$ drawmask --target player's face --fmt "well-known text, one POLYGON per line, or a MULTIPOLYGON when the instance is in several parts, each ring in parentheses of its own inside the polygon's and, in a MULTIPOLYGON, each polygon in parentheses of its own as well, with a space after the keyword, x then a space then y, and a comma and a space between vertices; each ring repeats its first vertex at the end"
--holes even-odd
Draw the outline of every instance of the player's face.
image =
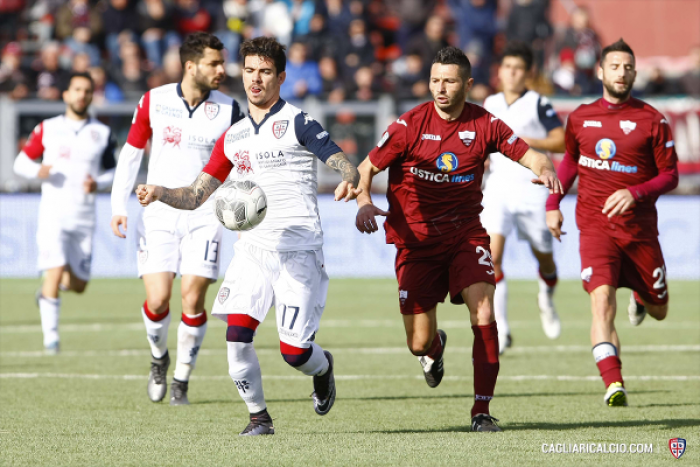
POLYGON ((448 113, 452 110, 460 107, 465 102, 467 94, 473 83, 472 77, 465 81, 459 73, 459 66, 452 64, 446 64, 434 63, 431 68, 430 84, 429 88, 433 97, 436 106, 441 110, 448 113))
POLYGON ((272 101, 276 101, 279 96, 280 88, 286 77, 286 73, 284 72, 277 74, 276 68, 272 60, 266 57, 254 56, 246 56, 245 59, 243 73, 243 81, 246 94, 250 103, 256 106, 263 107, 272 101))
POLYGON ((522 58, 513 56, 504 57, 498 72, 499 79, 505 92, 512 92, 519 93, 524 90, 528 72, 525 62, 522 58))
POLYGON ((198 88, 205 91, 218 89, 225 76, 224 60, 222 51, 208 48, 205 48, 202 58, 195 64, 193 64, 194 77, 194 81, 198 88))
POLYGON ((608 53, 598 70, 598 76, 601 80, 605 89, 610 96, 617 99, 626 99, 630 94, 636 77, 635 60, 631 54, 624 52, 612 52, 608 53))
POLYGON ((88 79, 81 77, 74 77, 71 81, 67 90, 63 94, 64 101, 75 114, 79 116, 85 116, 93 97, 93 88, 91 83, 88 79))

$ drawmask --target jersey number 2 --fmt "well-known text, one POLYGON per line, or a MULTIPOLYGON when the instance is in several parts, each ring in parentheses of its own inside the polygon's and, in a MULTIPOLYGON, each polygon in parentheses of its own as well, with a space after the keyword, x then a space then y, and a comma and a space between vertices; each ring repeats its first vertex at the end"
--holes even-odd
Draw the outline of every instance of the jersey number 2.
POLYGON ((653 278, 658 280, 653 284, 653 289, 662 289, 666 286, 665 283, 665 267, 657 267, 653 272, 653 278))
POLYGON ((492 268, 494 267, 492 262, 492 258, 490 252, 481 246, 477 246, 476 249, 476 253, 479 253, 483 255, 478 259, 478 264, 488 266, 492 268))

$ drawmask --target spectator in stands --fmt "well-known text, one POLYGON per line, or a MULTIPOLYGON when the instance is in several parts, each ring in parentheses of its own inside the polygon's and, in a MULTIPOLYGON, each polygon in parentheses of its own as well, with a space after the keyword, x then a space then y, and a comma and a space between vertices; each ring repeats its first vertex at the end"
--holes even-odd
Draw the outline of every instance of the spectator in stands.
POLYGON ((66 39, 64 43, 66 46, 74 56, 81 54, 87 55, 91 64, 96 65, 100 64, 101 60, 101 54, 100 50, 96 44, 91 43, 93 39, 91 29, 84 27, 78 27, 73 30, 72 36, 66 39))
POLYGON ((163 69, 165 82, 162 84, 175 83, 180 82, 182 78, 182 65, 180 59, 178 48, 170 48, 163 57, 163 69))
POLYGON ((329 56, 323 56, 319 62, 319 70, 321 78, 321 92, 319 96, 321 98, 325 101, 332 103, 337 103, 342 102, 345 98, 345 91, 343 83, 338 74, 338 68, 337 63, 333 57, 329 56))
POLYGON ((91 59, 87 53, 78 53, 73 55, 72 62, 71 73, 75 72, 76 73, 83 73, 88 72, 91 66, 91 59))
POLYGON ((131 55, 122 55, 122 66, 114 73, 115 80, 119 87, 124 93, 126 99, 138 99, 147 89, 146 75, 141 68, 141 63, 139 58, 131 55))
POLYGON ((692 68, 684 75, 679 79, 680 88, 683 93, 696 98, 700 98, 700 45, 696 45, 691 50, 690 55, 692 63, 692 68))
POLYGON ((362 10, 364 8, 360 1, 359 9, 355 2, 348 2, 341 0, 325 0, 324 5, 327 17, 328 29, 333 32, 338 32, 347 31, 350 23, 353 19, 362 19, 362 10), (354 7, 355 12, 354 14, 350 7, 354 7), (358 9, 360 13, 357 14, 358 9))
POLYGON ((339 49, 342 40, 339 40, 337 34, 333 31, 329 30, 326 25, 326 21, 323 15, 317 13, 312 18, 310 22, 308 34, 298 38, 299 42, 304 42, 307 46, 309 58, 318 62, 324 56, 332 54, 339 49))
POLYGON ((644 96, 659 96, 674 95, 679 93, 678 86, 674 80, 667 78, 659 67, 655 66, 650 70, 649 80, 645 86, 643 92, 644 96))
POLYGON ((472 76, 476 83, 488 84, 490 75, 490 66, 493 59, 493 53, 494 39, 497 33, 496 12, 497 4, 496 0, 449 0, 448 2, 456 22, 456 26, 459 39, 459 47, 463 49, 472 63, 472 76))
MULTIPOLYGON (((429 74, 426 77, 426 63, 421 54, 417 53, 411 53, 405 57, 403 68, 400 73, 397 73, 398 77, 396 85, 394 90, 394 94, 397 99, 423 99, 429 94, 428 83, 429 74)), ((432 63, 432 57, 427 63, 432 63)))
POLYGON ((119 51, 122 43, 126 41, 137 42, 136 32, 138 27, 138 18, 132 0, 109 0, 102 13, 102 18, 105 35, 105 45, 111 62, 114 66, 119 67, 120 63, 119 51))
POLYGON ((530 44, 533 50, 536 67, 541 69, 544 64, 546 40, 551 36, 553 31, 547 17, 549 8, 550 0, 515 0, 511 8, 507 22, 506 35, 508 41, 521 41, 530 44))
POLYGON ((293 27, 293 38, 295 39, 299 37, 308 34, 310 30, 310 22, 316 11, 315 1, 311 0, 283 0, 287 3, 294 26, 293 27))
POLYGON ((35 64, 35 69, 36 75, 34 81, 37 87, 37 98, 47 100, 58 100, 61 96, 61 92, 64 88, 69 73, 59 67, 60 44, 56 42, 49 42, 42 47, 41 51, 40 58, 35 64))
POLYGON ((368 39, 366 24, 364 20, 359 19, 351 20, 348 30, 348 35, 341 49, 343 72, 351 76, 362 66, 369 66, 374 60, 374 48, 368 39))
POLYGON ((288 46, 291 42, 293 29, 294 25, 288 8, 284 2, 272 0, 266 0, 267 4, 254 16, 259 16, 258 23, 258 31, 254 34, 259 35, 267 35, 276 37, 281 44, 288 46))
POLYGON ((574 57, 574 52, 568 48, 564 48, 559 55, 559 67, 553 72, 552 79, 555 89, 556 94, 561 95, 580 96, 582 92, 577 73, 574 57))
POLYGON ((179 47, 181 41, 179 36, 176 32, 168 30, 172 27, 173 17, 173 10, 170 4, 162 0, 144 0, 138 3, 136 11, 138 18, 138 30, 140 34, 141 44, 151 65, 155 67, 162 67, 162 58, 168 48, 173 47, 179 47))
POLYGON ((12 99, 19 100, 25 98, 29 95, 29 80, 26 74, 22 71, 21 66, 22 49, 19 43, 15 42, 10 42, 3 48, 0 60, 0 93, 8 93, 12 99))
POLYGON ((95 8, 91 8, 87 0, 71 0, 59 8, 56 13, 55 26, 55 37, 60 40, 65 40, 74 35, 74 30, 79 29, 86 28, 88 31, 82 35, 89 37, 95 37, 102 33, 102 19, 99 13, 95 8))
POLYGON ((430 17, 438 2, 435 0, 387 0, 398 14, 400 21, 400 26, 397 35, 397 41, 402 50, 406 51, 411 38, 421 33, 425 25, 428 18, 430 17))
POLYGON ((596 33, 590 26, 590 18, 588 12, 585 8, 578 8, 571 14, 571 25, 567 28, 563 38, 559 42, 556 47, 558 54, 565 48, 572 50, 574 54, 574 61, 582 87, 582 92, 585 94, 593 93, 597 78, 596 73, 597 64, 601 53, 601 47, 599 39, 596 33))
POLYGON ((406 55, 419 55, 423 64, 430 64, 438 51, 449 45, 446 39, 445 26, 444 20, 440 17, 435 15, 429 18, 423 31, 412 38, 409 42, 406 51, 406 55))
POLYGON ((354 74, 354 80, 350 84, 350 88, 347 93, 347 96, 351 99, 362 101, 368 101, 376 99, 383 90, 380 84, 376 78, 372 69, 368 66, 361 66, 354 74))
POLYGON ((25 0, 0 0, 0 44, 2 44, 9 40, 15 40, 18 32, 18 28, 21 24, 20 18, 25 7, 25 0))
POLYGON ((189 34, 200 31, 208 32, 212 23, 212 19, 210 13, 200 4, 199 0, 176 0, 175 21, 176 28, 179 34, 183 37, 189 34))
POLYGON ((93 105, 99 106, 108 103, 120 102, 124 100, 123 93, 115 83, 109 80, 105 71, 102 67, 98 66, 90 68, 89 72, 93 80, 93 105))
POLYGON ((286 100, 300 100, 310 95, 318 95, 321 91, 322 85, 317 62, 307 60, 307 52, 305 44, 297 42, 293 42, 288 51, 288 59, 286 67, 286 78, 280 90, 280 97, 286 100))

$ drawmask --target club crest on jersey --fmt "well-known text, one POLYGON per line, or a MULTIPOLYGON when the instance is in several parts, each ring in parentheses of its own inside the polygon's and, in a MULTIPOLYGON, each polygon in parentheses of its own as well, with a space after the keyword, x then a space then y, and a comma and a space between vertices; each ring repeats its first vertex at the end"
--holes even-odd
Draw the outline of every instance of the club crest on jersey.
POLYGON ((98 142, 100 136, 98 131, 96 130, 92 130, 91 132, 91 136, 94 142, 98 142))
POLYGON ((439 170, 444 173, 448 173, 454 171, 459 166, 458 160, 454 153, 448 152, 440 154, 436 161, 436 165, 439 170))
POLYGON ((678 459, 682 456, 685 451, 686 447, 686 440, 681 438, 673 438, 669 440, 669 448, 673 456, 678 459))
POLYGON ((211 120, 212 120, 218 115, 220 108, 219 104, 212 102, 205 102, 204 107, 204 112, 207 117, 211 120))
POLYGON ((471 131, 464 131, 458 133, 459 138, 461 139, 464 144, 468 147, 471 145, 475 138, 476 133, 471 131))
POLYGON ((164 144, 172 143, 175 147, 179 147, 181 141, 182 135, 181 136, 182 130, 174 126, 168 126, 164 128, 163 136, 164 144))
POLYGON ((610 139, 605 138, 600 140, 596 143, 595 150, 596 154, 602 159, 605 160, 611 159, 615 156, 616 152, 616 146, 614 142, 610 139))
POLYGON ((219 303, 223 304, 229 296, 231 290, 227 287, 222 287, 219 292, 217 296, 219 303))
POLYGON ((285 134, 288 127, 289 121, 287 120, 280 120, 282 121, 278 121, 274 122, 272 128, 274 136, 278 139, 280 139, 285 134))
POLYGON ((630 120, 626 120, 624 121, 620 121, 620 127, 623 131, 625 135, 627 135, 631 133, 636 127, 637 126, 636 122, 628 121, 630 120))

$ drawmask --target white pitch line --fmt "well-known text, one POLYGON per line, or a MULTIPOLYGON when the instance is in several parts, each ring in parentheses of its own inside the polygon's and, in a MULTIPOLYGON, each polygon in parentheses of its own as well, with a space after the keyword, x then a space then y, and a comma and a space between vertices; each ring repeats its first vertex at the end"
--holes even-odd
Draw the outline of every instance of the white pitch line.
MULTIPOLYGON (((126 331, 144 331, 144 326, 142 322, 132 322, 128 323, 96 323, 64 324, 59 327, 60 332, 103 332, 126 331)), ((377 320, 345 320, 329 319, 321 321, 320 330, 334 328, 388 328, 403 329, 401 319, 377 320)), ((697 332, 700 328, 700 321, 670 321, 656 322, 652 321, 637 329, 659 330, 660 329, 690 331, 697 332)), ((0 334, 38 333, 42 332, 41 325, 8 325, 0 326, 0 334)), ((448 329, 469 329, 471 325, 468 320, 444 320, 439 322, 441 328, 448 329)), ((541 324, 537 321, 520 321, 516 320, 510 322, 510 327, 514 329, 524 329, 539 328, 541 324)), ((580 320, 568 321, 564 320, 561 326, 565 328, 584 329, 590 329, 590 320, 580 320)), ((274 328, 274 319, 265 321, 261 326, 265 328, 274 328)), ((211 320, 211 324, 215 327, 225 327, 225 323, 218 320, 211 320)))
MULTIPOLYGON (((146 380, 148 375, 112 375, 90 374, 48 373, 0 373, 0 379, 36 379, 41 378, 64 379, 113 380, 146 380)), ((585 382, 600 382, 600 376, 543 375, 505 375, 497 377, 499 381, 538 381, 543 380, 585 382)), ((700 375, 626 375, 624 380, 651 381, 700 381, 700 375)), ((410 380, 414 379, 421 380, 425 378, 421 375, 335 375, 336 380, 410 380)), ((308 380, 309 376, 299 375, 264 375, 262 379, 275 380, 308 380)), ((216 376, 202 376, 192 375, 193 380, 230 380, 229 376, 224 375, 216 376)), ((471 376, 445 376, 444 380, 457 381, 473 381, 471 376)))
MULTIPOLYGON (((146 349, 124 349, 120 350, 73 350, 61 351, 60 357, 136 357, 149 356, 150 352, 146 349)), ((514 347, 508 350, 508 354, 568 353, 591 353, 591 347, 586 345, 554 345, 552 346, 526 346, 514 347)), ((630 345, 622 347, 622 353, 667 352, 700 352, 700 345, 630 345)), ((390 355, 396 355, 409 354, 406 347, 386 347, 374 348, 370 347, 340 348, 328 347, 335 354, 390 355)), ((52 355, 47 355, 42 351, 10 351, 0 352, 0 358, 37 358, 41 357, 56 358, 52 355)), ((471 354, 472 347, 453 347, 447 347, 447 354, 471 354)), ((226 355, 226 349, 201 349, 198 355, 226 355)), ((262 348, 255 351, 260 355, 279 355, 279 349, 262 348)))

